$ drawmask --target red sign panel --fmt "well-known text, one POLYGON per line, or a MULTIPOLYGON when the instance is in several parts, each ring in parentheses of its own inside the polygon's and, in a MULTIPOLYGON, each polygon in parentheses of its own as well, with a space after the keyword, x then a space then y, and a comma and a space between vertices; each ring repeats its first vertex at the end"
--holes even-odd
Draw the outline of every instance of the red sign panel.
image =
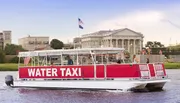
POLYGON ((134 64, 133 65, 127 64, 123 64, 117 65, 119 64, 115 65, 107 65, 107 77, 109 77, 113 78, 114 77, 115 78, 120 77, 124 78, 122 77, 139 77, 140 75, 140 73, 138 65, 134 64))
POLYGON ((19 77, 22 78, 84 78, 82 77, 90 78, 94 77, 94 67, 92 66, 43 66, 41 67, 25 67, 19 68, 19 77))
MULTIPOLYGON (((94 78, 94 66, 92 65, 88 65, 90 66, 48 66, 30 67, 23 67, 19 68, 19 77, 22 78, 94 78)), ((106 71, 105 73, 105 68, 104 65, 97 65, 96 68, 96 77, 99 78, 104 78, 106 73, 106 78, 117 77, 121 77, 119 78, 126 77, 138 77, 139 75, 139 71, 137 65, 131 65, 133 66, 127 65, 106 65, 106 71)))

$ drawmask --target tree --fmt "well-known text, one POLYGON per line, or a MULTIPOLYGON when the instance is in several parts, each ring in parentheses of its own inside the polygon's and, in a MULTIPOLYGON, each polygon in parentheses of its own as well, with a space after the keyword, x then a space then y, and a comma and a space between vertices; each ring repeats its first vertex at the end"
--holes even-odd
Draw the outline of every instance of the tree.
POLYGON ((151 48, 160 48, 164 47, 163 43, 162 45, 161 42, 153 41, 148 41, 146 45, 144 46, 151 48))
POLYGON ((175 45, 173 46, 169 46, 167 47, 168 51, 167 54, 172 55, 179 55, 180 53, 180 45, 175 45))
POLYGON ((160 50, 161 51, 164 53, 167 51, 163 44, 160 43, 162 42, 152 41, 148 41, 145 46, 147 48, 145 48, 147 53, 152 54, 159 54, 160 50))
POLYGON ((5 54, 1 49, 0 51, 0 63, 4 63, 5 61, 5 54))
MULTIPOLYGON (((18 63, 19 61, 19 56, 18 58, 17 56, 13 58, 8 62, 13 63, 18 63)), ((23 63, 24 59, 23 61, 23 58, 20 58, 20 63, 23 63)))
POLYGON ((64 47, 64 43, 61 41, 57 39, 53 39, 50 43, 50 46, 54 49, 62 49, 64 47))
POLYGON ((8 44, 6 45, 4 50, 6 55, 18 55, 16 54, 20 51, 27 51, 21 47, 23 46, 12 44, 8 44))
POLYGON ((148 41, 145 46, 148 47, 153 47, 153 42, 152 41, 148 41))

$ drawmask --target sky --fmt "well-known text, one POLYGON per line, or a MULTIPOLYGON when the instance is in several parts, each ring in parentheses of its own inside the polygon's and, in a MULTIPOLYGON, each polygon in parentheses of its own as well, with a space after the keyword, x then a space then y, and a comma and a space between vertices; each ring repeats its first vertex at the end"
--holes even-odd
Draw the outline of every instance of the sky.
POLYGON ((101 30, 128 28, 133 30, 137 32, 141 32, 144 36, 144 44, 148 41, 158 41, 167 46, 173 44, 180 43, 180 9, 180 0, 0 0, 1 4, 0 9, 1 16, 0 17, 0 31, 7 30, 12 30, 12 43, 18 44, 18 39, 29 35, 34 36, 49 36, 50 40, 55 38, 60 40, 66 43, 72 41, 74 37, 81 36, 79 35, 95 32, 101 30), (78 28, 78 17, 85 23, 83 25, 84 29, 82 30, 78 28))

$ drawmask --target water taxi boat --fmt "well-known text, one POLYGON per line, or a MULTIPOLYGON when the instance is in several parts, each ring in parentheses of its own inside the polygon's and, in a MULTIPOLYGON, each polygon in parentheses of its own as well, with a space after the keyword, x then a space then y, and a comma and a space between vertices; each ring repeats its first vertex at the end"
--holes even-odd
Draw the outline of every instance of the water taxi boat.
POLYGON ((11 81, 6 80, 6 84, 18 88, 22 87, 23 88, 44 88, 67 89, 82 89, 103 90, 120 90, 124 91, 133 90, 142 90, 144 89, 149 90, 153 90, 162 89, 165 83, 169 81, 163 63, 136 64, 132 63, 127 63, 128 60, 125 57, 123 48, 87 48, 85 49, 73 49, 49 50, 33 51, 23 52, 19 52, 18 77, 15 79, 11 79, 11 81), (20 63, 21 59, 23 59, 25 63, 20 63), (118 58, 120 62, 116 62, 118 58))

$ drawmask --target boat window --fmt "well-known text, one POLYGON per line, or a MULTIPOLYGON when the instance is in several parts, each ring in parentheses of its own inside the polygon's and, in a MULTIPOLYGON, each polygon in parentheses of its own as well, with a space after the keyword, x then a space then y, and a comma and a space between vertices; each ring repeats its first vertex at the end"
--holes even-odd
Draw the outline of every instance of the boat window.
POLYGON ((61 63, 60 56, 51 56, 53 57, 49 57, 51 58, 49 62, 52 63, 49 65, 61 65, 61 63))
POLYGON ((122 57, 117 54, 118 53, 114 54, 116 53, 112 54, 96 54, 95 58, 96 62, 96 64, 110 64, 108 63, 113 64, 119 63, 117 64, 122 63, 123 63, 123 59, 120 58, 122 57))
MULTIPOLYGON (((47 51, 43 52, 40 51, 31 53, 31 52, 26 53, 22 54, 24 53, 21 54, 26 56, 23 57, 25 58, 24 61, 28 62, 24 65, 26 66, 29 65, 34 66, 38 66, 61 65, 90 65, 94 64, 94 61, 97 64, 108 64, 117 63, 118 59, 119 60, 121 64, 124 61, 116 58, 120 58, 116 55, 119 54, 121 58, 122 57, 124 56, 120 55, 124 53, 120 51, 110 50, 100 50, 96 49, 92 50, 84 50, 80 51, 72 49, 73 52, 66 50, 62 52, 61 50, 57 51, 47 51), (27 57, 26 55, 31 55, 31 57, 27 57), (28 59, 29 58, 31 59, 28 59)), ((129 59, 125 59, 126 64, 127 63, 132 62, 129 59)))
POLYGON ((66 60, 67 58, 67 65, 74 65, 74 60, 73 62, 72 56, 68 55, 67 54, 66 60))
POLYGON ((90 54, 85 54, 87 55, 83 55, 79 56, 80 60, 80 64, 82 65, 86 65, 93 64, 92 58, 90 54))
POLYGON ((96 64, 107 64, 108 60, 108 56, 105 54, 97 54, 95 60, 96 60, 96 64))
POLYGON ((124 61, 126 63, 132 63, 131 59, 129 58, 125 58, 124 61))

